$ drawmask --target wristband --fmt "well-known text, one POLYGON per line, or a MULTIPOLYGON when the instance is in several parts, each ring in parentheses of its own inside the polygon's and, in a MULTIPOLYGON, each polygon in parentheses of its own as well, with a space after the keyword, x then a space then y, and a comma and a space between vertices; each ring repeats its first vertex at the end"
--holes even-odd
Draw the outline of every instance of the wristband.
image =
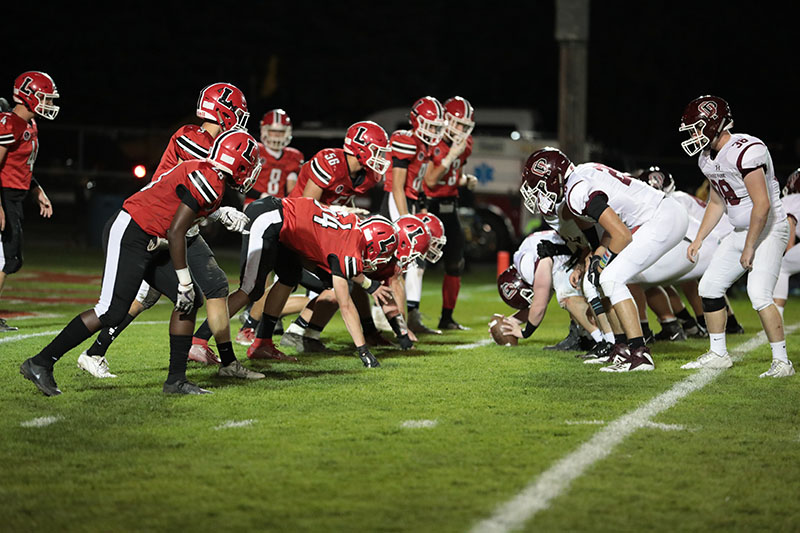
POLYGON ((370 294, 372 294, 377 291, 381 284, 382 283, 374 280, 369 280, 371 282, 368 284, 365 283, 361 286, 370 294))
POLYGON ((603 255, 600 259, 600 268, 604 269, 618 254, 610 250, 611 249, 607 249, 603 255))
POLYGON ((192 280, 189 268, 187 267, 182 269, 176 270, 176 272, 180 285, 188 285, 192 284, 192 280))
POLYGON ((400 336, 407 333, 407 327, 405 322, 401 314, 399 314, 388 320, 389 324, 393 331, 397 336, 400 336))
POLYGON ((523 334, 523 338, 529 338, 534 332, 537 328, 538 326, 534 325, 527 321, 526 326, 526 327, 522 334, 523 334))

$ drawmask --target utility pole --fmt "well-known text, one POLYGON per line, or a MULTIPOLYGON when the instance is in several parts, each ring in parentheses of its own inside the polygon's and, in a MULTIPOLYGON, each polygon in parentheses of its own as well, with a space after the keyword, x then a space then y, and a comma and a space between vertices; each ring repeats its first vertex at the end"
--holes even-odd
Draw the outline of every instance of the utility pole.
POLYGON ((558 138, 561 150, 575 163, 585 162, 589 156, 586 141, 588 66, 589 0, 556 0, 556 12, 555 37, 559 44, 560 63, 559 84, 558 138))

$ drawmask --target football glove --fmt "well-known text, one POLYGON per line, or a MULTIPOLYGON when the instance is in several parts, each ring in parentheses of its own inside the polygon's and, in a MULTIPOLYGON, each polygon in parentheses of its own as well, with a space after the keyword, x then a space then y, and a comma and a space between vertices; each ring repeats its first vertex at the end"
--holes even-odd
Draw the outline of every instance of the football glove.
POLYGON ((245 227, 250 221, 246 215, 233 207, 227 206, 223 206, 209 216, 208 218, 212 220, 218 220, 227 229, 233 232, 242 233, 245 227))
POLYGON ((551 257, 559 255, 572 255, 570 250, 565 244, 556 244, 550 241, 544 240, 537 245, 537 253, 540 258, 551 257))
POLYGON ((380 367, 380 364, 373 354, 371 352, 366 344, 358 347, 358 353, 361 360, 365 367, 370 368, 380 367))
POLYGON ((176 310, 184 314, 190 313, 194 306, 195 295, 195 291, 193 283, 186 285, 178 283, 177 296, 175 306, 175 310, 176 310))
POLYGON ((410 338, 408 333, 397 336, 399 344, 402 350, 406 350, 413 349, 414 345, 410 338))
POLYGON ((441 162, 442 166, 449 167, 453 162, 457 158, 463 153, 466 147, 467 142, 467 138, 463 138, 462 140, 458 142, 453 144, 450 148, 448 154, 443 158, 441 162))
POLYGON ((467 189, 471 191, 477 187, 478 181, 477 177, 471 174, 463 174, 460 181, 459 186, 466 186, 467 189))
POLYGON ((598 255, 593 255, 590 260, 589 268, 586 275, 590 283, 596 287, 599 287, 599 278, 602 271, 601 262, 601 257, 598 255))

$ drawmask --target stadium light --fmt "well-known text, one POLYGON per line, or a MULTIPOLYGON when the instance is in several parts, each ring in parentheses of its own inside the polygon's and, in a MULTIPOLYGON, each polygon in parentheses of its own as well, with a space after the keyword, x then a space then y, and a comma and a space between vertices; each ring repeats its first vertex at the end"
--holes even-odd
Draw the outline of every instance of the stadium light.
POLYGON ((140 164, 138 164, 133 168, 133 172, 134 176, 138 179, 145 177, 146 173, 146 169, 144 165, 140 164))

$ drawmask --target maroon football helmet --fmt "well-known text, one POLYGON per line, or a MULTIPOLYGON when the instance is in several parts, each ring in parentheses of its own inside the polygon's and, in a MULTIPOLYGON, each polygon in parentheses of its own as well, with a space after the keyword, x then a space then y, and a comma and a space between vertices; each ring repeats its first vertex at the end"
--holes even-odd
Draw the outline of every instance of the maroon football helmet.
POLYGON ((689 132, 689 139, 682 141, 681 146, 689 156, 694 156, 709 145, 713 143, 722 132, 731 128, 733 123, 733 118, 729 104, 723 98, 707 95, 692 100, 685 109, 681 119, 680 132, 689 132))
POLYGON ((555 214, 557 205, 563 200, 567 178, 574 168, 574 166, 567 156, 558 149, 550 147, 546 147, 531 154, 525 164, 523 169, 520 190, 523 197, 525 206, 531 213, 536 214, 537 210, 546 216, 555 214))
POLYGON ((520 310, 526 309, 530 307, 533 296, 533 287, 522 278, 514 265, 512 265, 499 275, 497 280, 498 290, 501 297, 506 304, 513 308, 520 310))
POLYGON ((790 194, 795 194, 800 193, 800 167, 793 172, 789 176, 785 185, 782 191, 782 196, 786 196, 790 194))
POLYGON ((667 194, 669 194, 675 191, 675 185, 674 180, 671 174, 661 169, 657 166, 652 166, 641 172, 638 177, 639 180, 643 181, 654 188, 662 191, 667 194))

